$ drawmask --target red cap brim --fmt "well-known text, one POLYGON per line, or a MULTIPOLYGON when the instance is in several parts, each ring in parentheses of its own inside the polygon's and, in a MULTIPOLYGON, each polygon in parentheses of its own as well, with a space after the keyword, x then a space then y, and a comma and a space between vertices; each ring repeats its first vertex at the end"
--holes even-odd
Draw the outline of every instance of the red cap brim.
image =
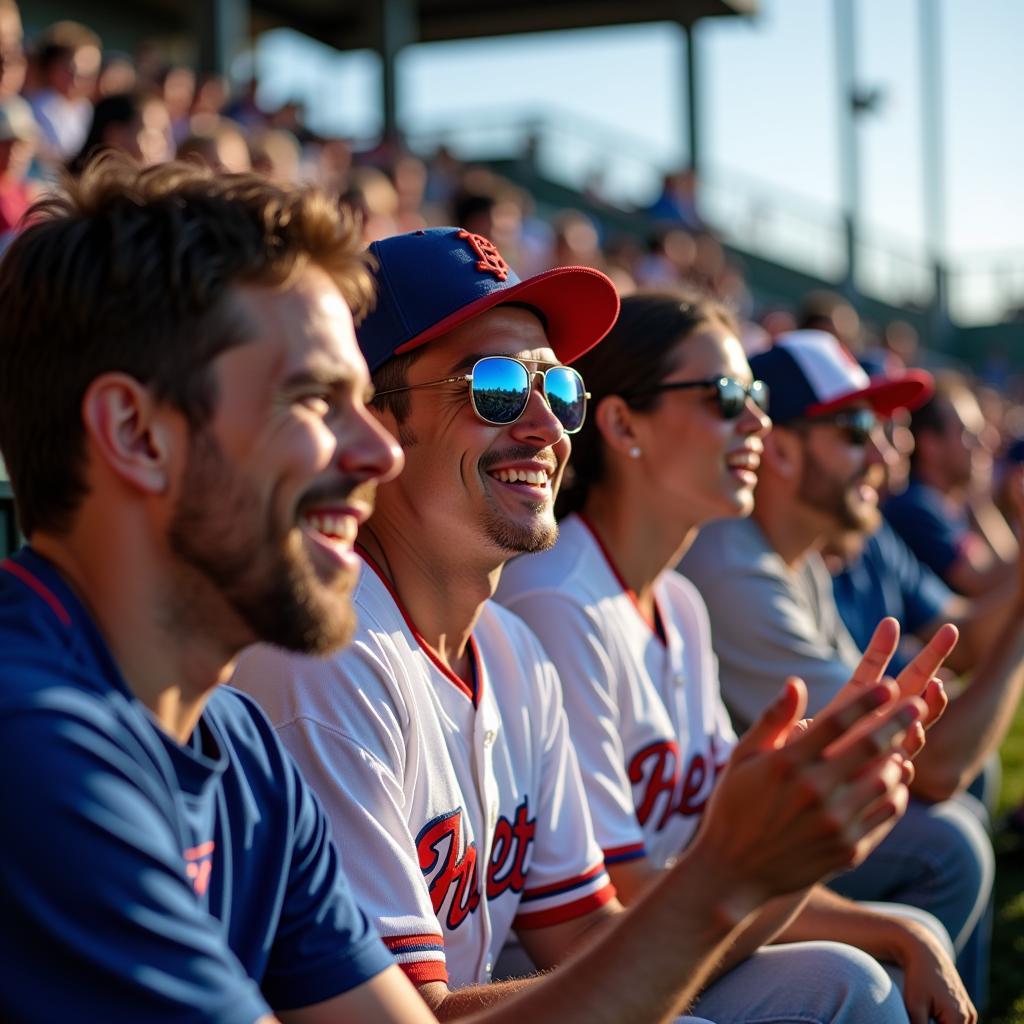
POLYGON ((854 404, 866 402, 880 417, 887 418, 897 410, 903 408, 912 411, 926 402, 934 392, 934 380, 931 374, 923 370, 907 370, 897 378, 874 378, 868 387, 842 396, 825 403, 819 403, 807 408, 806 415, 810 417, 826 415, 854 404))
POLYGON ((596 269, 579 266, 569 266, 549 270, 510 287, 500 289, 464 306, 414 337, 397 349, 396 354, 415 349, 494 307, 512 302, 524 303, 535 307, 543 313, 547 321, 547 335, 550 346, 559 360, 568 365, 599 342, 615 323, 619 310, 619 299, 616 289, 608 277, 596 269))

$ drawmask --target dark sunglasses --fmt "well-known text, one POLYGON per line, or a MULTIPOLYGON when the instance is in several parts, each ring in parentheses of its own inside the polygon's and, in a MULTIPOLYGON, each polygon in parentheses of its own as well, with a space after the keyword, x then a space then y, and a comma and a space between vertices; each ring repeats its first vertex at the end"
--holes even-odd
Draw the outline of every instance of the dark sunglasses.
POLYGON ((844 432, 852 445, 863 446, 867 444, 875 430, 880 426, 880 421, 876 413, 870 408, 857 408, 855 409, 843 410, 823 416, 808 417, 800 421, 809 425, 824 423, 834 425, 844 432))
POLYGON ((519 419, 526 410, 535 376, 541 375, 544 398, 566 434, 579 432, 585 419, 587 400, 590 396, 579 373, 571 367, 558 365, 541 370, 530 370, 526 364, 515 357, 499 355, 482 357, 472 366, 471 373, 377 392, 375 398, 398 392, 454 383, 469 383, 471 405, 478 418, 491 425, 508 425, 519 419))
POLYGON ((755 380, 748 387, 731 377, 722 377, 699 380, 662 383, 646 389, 646 393, 674 390, 714 387, 719 411, 723 419, 736 419, 744 412, 748 398, 762 412, 767 413, 769 402, 769 387, 763 381, 755 380))

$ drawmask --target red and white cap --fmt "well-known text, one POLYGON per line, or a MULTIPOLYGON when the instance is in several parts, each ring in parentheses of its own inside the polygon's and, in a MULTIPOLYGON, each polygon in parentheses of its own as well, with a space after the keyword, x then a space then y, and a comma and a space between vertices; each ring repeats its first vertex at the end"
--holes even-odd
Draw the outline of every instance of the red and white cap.
POLYGON ((932 394, 934 387, 932 375, 922 370, 905 370, 898 374, 872 378, 862 368, 851 353, 832 335, 824 331, 807 329, 790 332, 779 336, 771 348, 749 358, 754 377, 765 382, 769 388, 769 414, 774 423, 783 424, 793 420, 823 416, 855 404, 868 404, 881 418, 889 417, 899 408, 913 409, 924 403, 932 394))

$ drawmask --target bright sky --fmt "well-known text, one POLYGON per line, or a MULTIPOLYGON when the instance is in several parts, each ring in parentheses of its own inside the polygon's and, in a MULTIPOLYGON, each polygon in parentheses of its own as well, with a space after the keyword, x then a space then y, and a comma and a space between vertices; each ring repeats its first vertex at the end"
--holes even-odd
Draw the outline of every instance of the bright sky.
MULTIPOLYGON (((918 261, 924 233, 920 13, 922 3, 937 4, 942 28, 946 196, 945 243, 952 261, 994 259, 1024 288, 1024 139, 1018 109, 1024 96, 1024 62, 1019 57, 1024 30, 1024 3, 1007 0, 855 0, 858 81, 885 94, 879 110, 861 120, 862 216, 871 244, 918 261)), ((508 136, 508 127, 535 116, 546 120, 541 159, 561 175, 578 178, 600 166, 609 192, 641 202, 650 199, 656 171, 685 159, 684 45, 677 26, 662 24, 412 47, 400 60, 400 105, 407 130, 457 128, 456 141, 468 151, 508 136)), ((781 204, 790 214, 790 234, 806 235, 805 225, 834 225, 841 203, 834 5, 828 0, 762 0, 755 19, 709 19, 699 29, 707 200, 734 211, 781 204)), ((258 58, 267 101, 305 96, 313 124, 344 134, 372 137, 380 125, 379 60, 368 52, 340 55, 286 33, 273 33, 262 42, 258 58)), ((893 272, 879 258, 876 272, 893 272)))

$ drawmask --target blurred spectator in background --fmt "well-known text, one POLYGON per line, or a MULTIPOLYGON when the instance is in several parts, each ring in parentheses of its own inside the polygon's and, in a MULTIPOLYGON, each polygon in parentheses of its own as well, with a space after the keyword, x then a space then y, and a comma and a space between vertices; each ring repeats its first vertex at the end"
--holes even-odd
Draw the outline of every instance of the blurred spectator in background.
POLYGON ((600 248, 597 228, 589 216, 577 210, 565 210, 554 219, 554 237, 553 266, 587 266, 601 269, 604 265, 604 258, 600 248))
POLYGON ((861 350, 860 339, 861 328, 859 315, 850 303, 838 293, 825 290, 817 290, 809 293, 804 297, 797 315, 797 329, 812 329, 825 331, 833 335, 851 352, 857 353, 861 350))
POLYGON ((396 221, 398 209, 398 196, 392 182, 384 172, 375 167, 354 167, 349 175, 350 187, 340 200, 348 206, 362 223, 363 237, 367 244, 396 233, 396 221))
POLYGON ((0 105, 0 250, 5 246, 5 237, 15 230, 28 208, 38 195, 38 189, 26 178, 34 151, 38 132, 29 110, 18 105, 0 105))
POLYGON ((445 144, 438 146, 428 164, 428 176, 424 198, 427 203, 436 206, 446 206, 452 199, 459 185, 462 168, 461 162, 457 160, 445 144))
POLYGON ((234 121, 247 131, 255 131, 267 125, 267 116, 257 103, 258 81, 254 75, 247 81, 241 94, 227 104, 223 112, 225 116, 234 121))
POLYGON ((397 158, 392 166, 391 178, 397 197, 396 221, 399 234, 428 226, 423 214, 424 197, 427 180, 427 169, 422 160, 410 154, 406 154, 397 158))
POLYGON ((249 171, 251 167, 251 159, 245 137, 235 124, 223 118, 212 118, 207 116, 200 122, 194 122, 193 132, 179 144, 176 157, 186 160, 196 160, 216 170, 237 173, 249 171))
POLYGON ((195 94, 195 74, 189 67, 175 66, 167 69, 163 74, 161 83, 163 99, 170 119, 173 142, 177 145, 190 134, 190 116, 195 94))
POLYGON ((72 21, 61 21, 46 29, 37 41, 32 68, 34 83, 28 99, 41 132, 40 151, 47 159, 62 162, 75 156, 85 141, 91 119, 92 105, 90 101, 100 69, 101 57, 100 41, 97 35, 83 25, 72 21))
POLYGON ((229 97, 229 85, 223 76, 209 73, 203 75, 198 81, 194 94, 191 114, 193 118, 204 115, 219 117, 223 112, 229 97))
POLYGON ((341 196, 349 190, 353 156, 351 148, 345 140, 339 139, 326 140, 315 152, 315 165, 313 169, 313 175, 328 193, 341 196))
POLYGON ((671 287, 691 277, 697 256, 697 245, 693 235, 678 227, 658 231, 650 238, 648 252, 635 260, 635 270, 637 281, 644 288, 656 288, 671 287))
POLYGON ((282 129, 268 129, 256 133, 250 139, 249 146, 253 170, 264 175, 281 185, 293 185, 299 183, 301 172, 301 149, 298 142, 292 134, 282 129))
POLYGON ((103 54, 101 67, 92 99, 96 102, 105 97, 120 94, 135 92, 139 84, 135 66, 129 55, 118 51, 108 51, 103 54))
POLYGON ((692 231, 700 231, 704 226, 697 209, 696 190, 697 185, 696 174, 691 167, 664 175, 662 182, 662 190, 659 196, 646 212, 653 220, 671 223, 677 223, 692 231))
POLYGON ((992 459, 999 442, 986 423, 976 397, 962 375, 949 372, 937 376, 935 396, 912 414, 910 423, 915 443, 908 486, 902 493, 891 495, 883 506, 886 517, 917 557, 956 591, 967 596, 979 596, 1000 586, 1012 575, 1017 555, 1017 543, 1003 516, 995 506, 992 491, 992 459))
POLYGON ((114 150, 125 153, 145 167, 168 160, 173 154, 170 133, 170 124, 165 105, 160 97, 127 93, 105 96, 95 105, 88 134, 79 153, 67 165, 72 174, 80 174, 86 163, 101 151, 114 150))
POLYGON ((27 103, 18 96, 25 82, 27 64, 23 48, 23 30, 19 9, 14 0, 0 0, 0 104, 6 104, 13 101, 17 105, 28 107, 27 103))

